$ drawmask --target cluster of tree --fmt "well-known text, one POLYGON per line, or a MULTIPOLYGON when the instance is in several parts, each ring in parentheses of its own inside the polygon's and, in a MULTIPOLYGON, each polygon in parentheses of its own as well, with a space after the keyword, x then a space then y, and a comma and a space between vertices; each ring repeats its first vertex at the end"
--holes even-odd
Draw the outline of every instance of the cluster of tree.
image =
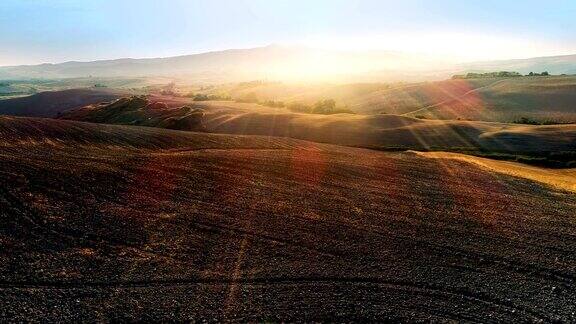
POLYGON ((237 84, 236 86, 236 90, 243 90, 258 87, 258 86, 269 85, 281 84, 281 82, 274 81, 256 80, 254 81, 242 82, 237 84))
POLYGON ((477 73, 468 73, 464 75, 455 75, 451 78, 454 79, 472 79, 489 78, 510 77, 519 77, 523 76, 521 74, 517 72, 503 71, 499 71, 499 72, 477 73))
POLYGON ((533 165, 550 168, 572 168, 576 167, 576 152, 568 151, 559 151, 561 152, 553 151, 547 152, 543 151, 535 152, 521 152, 515 153, 484 150, 465 150, 453 149, 453 151, 498 160, 513 161, 531 165, 533 165))
POLYGON ((528 117, 521 117, 519 118, 511 121, 511 123, 519 124, 538 125, 551 125, 564 124, 563 122, 555 120, 547 119, 536 119, 528 117))
POLYGON ((532 156, 529 153, 516 156, 514 160, 521 163, 538 166, 550 168, 572 168, 576 167, 576 153, 572 152, 551 152, 547 153, 541 153, 540 155, 532 156))
POLYGON ((197 94, 191 93, 185 96, 191 98, 195 101, 219 101, 217 100, 223 101, 227 101, 231 100, 231 97, 229 96, 213 94, 197 94))
POLYGON ((163 87, 160 92, 163 95, 173 96, 177 96, 178 94, 176 90, 176 86, 175 82, 170 82, 170 83, 163 87))
POLYGON ((354 112, 346 107, 337 107, 336 102, 332 99, 319 100, 313 105, 309 105, 299 102, 285 103, 281 101, 269 100, 263 101, 259 101, 255 93, 249 93, 236 99, 236 102, 247 103, 256 103, 267 107, 276 108, 286 108, 293 112, 315 114, 327 114, 348 113, 353 114, 354 112))
MULTIPOLYGON (((520 77, 523 75, 517 72, 502 71, 498 72, 478 73, 468 73, 464 75, 456 75, 452 76, 452 79, 470 79, 491 78, 500 78, 507 77, 505 78, 514 77, 520 77)), ((547 71, 539 73, 531 72, 525 76, 550 76, 550 73, 547 71)))
POLYGON ((287 109, 293 112, 303 113, 318 114, 332 114, 345 113, 354 114, 353 111, 346 107, 337 107, 335 101, 332 99, 318 100, 314 105, 308 105, 298 102, 291 103, 287 105, 287 109))
POLYGON ((334 100, 332 99, 324 99, 326 100, 321 100, 316 102, 313 107, 312 112, 312 113, 319 114, 329 114, 333 113, 336 108, 336 104, 334 100))

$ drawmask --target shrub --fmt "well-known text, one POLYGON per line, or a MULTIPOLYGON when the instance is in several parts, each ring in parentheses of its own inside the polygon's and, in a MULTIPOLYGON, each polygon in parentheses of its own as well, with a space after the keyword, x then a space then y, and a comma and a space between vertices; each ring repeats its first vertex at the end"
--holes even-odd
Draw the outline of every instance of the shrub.
POLYGON ((334 100, 330 99, 322 100, 315 103, 313 107, 299 102, 294 102, 287 105, 287 109, 293 112, 303 113, 320 114, 326 114, 324 115, 342 113, 355 114, 355 112, 351 110, 347 107, 343 107, 337 108, 334 100))
POLYGON ((465 75, 456 75, 452 76, 452 79, 472 79, 485 78, 506 77, 519 77, 523 76, 521 74, 517 72, 505 71, 499 71, 499 72, 477 73, 468 73, 465 75))
POLYGON ((186 95, 186 97, 194 98, 192 99, 195 101, 207 101, 226 100, 230 100, 230 96, 218 95, 217 95, 197 94, 189 93, 191 94, 186 95))
POLYGON ((551 120, 550 119, 546 120, 541 120, 535 119, 528 117, 521 117, 517 119, 512 121, 512 123, 518 124, 539 125, 550 125, 563 124, 561 121, 551 120))
POLYGON ((163 87, 160 92, 162 95, 175 96, 177 95, 176 86, 177 85, 173 82, 170 82, 170 83, 163 87))
POLYGON ((548 76, 550 75, 549 72, 545 71, 546 72, 538 73, 531 72, 526 76, 548 76))

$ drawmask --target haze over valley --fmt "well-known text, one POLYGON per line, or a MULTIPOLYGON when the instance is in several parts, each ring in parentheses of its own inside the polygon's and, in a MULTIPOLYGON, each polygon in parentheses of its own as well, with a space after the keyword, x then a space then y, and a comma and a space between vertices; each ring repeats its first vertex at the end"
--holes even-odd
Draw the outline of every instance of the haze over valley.
POLYGON ((558 56, 496 61, 456 63, 437 57, 389 51, 361 51, 325 50, 306 47, 271 45, 263 47, 244 49, 235 49, 172 57, 143 59, 131 58, 82 62, 72 61, 64 63, 0 67, 0 79, 51 79, 96 77, 105 78, 165 77, 191 82, 219 83, 230 82, 244 82, 256 80, 263 80, 289 82, 323 82, 338 83, 420 81, 439 80, 449 78, 454 74, 470 72, 515 71, 525 74, 546 71, 555 74, 576 74, 576 55, 558 56))

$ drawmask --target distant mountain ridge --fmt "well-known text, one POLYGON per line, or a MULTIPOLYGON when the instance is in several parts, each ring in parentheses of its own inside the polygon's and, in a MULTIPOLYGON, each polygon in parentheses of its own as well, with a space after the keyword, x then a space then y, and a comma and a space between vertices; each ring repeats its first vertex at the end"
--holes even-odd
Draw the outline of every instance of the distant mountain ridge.
MULTIPOLYGON (((315 73, 319 66, 325 66, 326 72, 332 76, 341 73, 347 74, 354 73, 355 69, 351 68, 344 72, 340 70, 330 71, 334 67, 345 67, 341 62, 353 62, 355 66, 368 61, 375 62, 374 69, 390 69, 400 61, 406 64, 414 64, 415 59, 403 54, 392 52, 375 52, 353 53, 320 50, 305 48, 270 45, 270 46, 248 49, 234 49, 173 57, 134 59, 129 58, 84 62, 68 62, 56 64, 48 64, 21 66, 0 67, 0 79, 43 78, 121 77, 152 77, 157 76, 188 77, 196 80, 219 81, 242 81, 267 78, 276 79, 284 79, 286 75, 300 73, 304 79, 315 73)), ((363 67, 364 72, 372 67, 363 67)))
POLYGON ((553 74, 576 74, 576 55, 571 55, 512 60, 479 62, 456 65, 403 53, 379 51, 374 52, 348 52, 270 45, 270 46, 247 49, 235 49, 172 57, 135 59, 129 58, 83 62, 74 61, 56 64, 48 64, 0 67, 0 79, 24 79, 39 78, 44 79, 98 77, 152 77, 157 76, 184 77, 194 81, 221 82, 247 81, 256 79, 312 81, 325 79, 349 82, 372 82, 434 80, 442 79, 463 71, 517 71, 521 73, 548 71, 553 74))
POLYGON ((542 72, 546 71, 552 74, 576 74, 576 54, 572 55, 568 55, 530 58, 526 59, 501 60, 497 61, 477 62, 466 64, 462 66, 463 70, 488 72, 493 71, 515 71, 523 74, 527 74, 530 72, 542 72))

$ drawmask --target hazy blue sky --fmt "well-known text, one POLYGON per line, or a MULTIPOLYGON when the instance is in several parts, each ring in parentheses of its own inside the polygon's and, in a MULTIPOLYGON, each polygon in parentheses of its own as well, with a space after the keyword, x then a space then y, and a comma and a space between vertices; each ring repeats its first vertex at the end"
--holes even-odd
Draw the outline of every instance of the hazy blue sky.
POLYGON ((576 53, 576 0, 427 0, 385 1, 381 0, 121 0, 0 0, 0 65, 128 57, 155 57, 176 55, 231 48, 248 48, 272 43, 309 45, 320 47, 366 49, 391 49, 452 56, 468 60, 576 53))

